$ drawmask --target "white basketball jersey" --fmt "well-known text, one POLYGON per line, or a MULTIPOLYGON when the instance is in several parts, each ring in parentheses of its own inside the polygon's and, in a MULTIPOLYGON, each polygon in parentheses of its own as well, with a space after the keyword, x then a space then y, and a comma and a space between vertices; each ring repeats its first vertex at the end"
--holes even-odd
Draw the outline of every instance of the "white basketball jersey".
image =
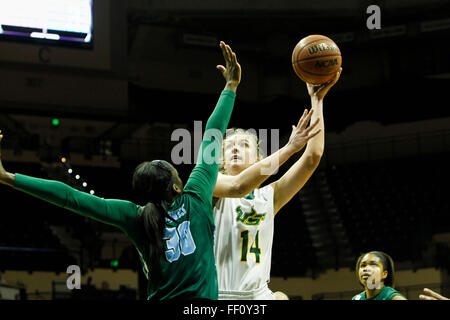
POLYGON ((220 198, 216 203, 214 209, 215 231, 215 245, 214 243, 216 265, 218 274, 218 283, 219 291, 252 291, 263 287, 270 279, 271 258, 274 226, 274 189, 269 185, 259 189, 255 189, 249 196, 242 198, 220 198))

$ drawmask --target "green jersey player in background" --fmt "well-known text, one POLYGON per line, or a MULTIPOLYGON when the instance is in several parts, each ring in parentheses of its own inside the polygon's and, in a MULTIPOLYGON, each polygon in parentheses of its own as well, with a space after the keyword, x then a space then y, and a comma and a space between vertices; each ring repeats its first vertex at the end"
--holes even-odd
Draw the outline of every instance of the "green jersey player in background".
POLYGON ((394 289, 395 283, 395 273, 393 260, 388 254, 378 251, 371 251, 360 256, 357 261, 356 266, 356 274, 359 282, 364 289, 365 290, 351 299, 353 300, 407 300, 403 295, 394 289))

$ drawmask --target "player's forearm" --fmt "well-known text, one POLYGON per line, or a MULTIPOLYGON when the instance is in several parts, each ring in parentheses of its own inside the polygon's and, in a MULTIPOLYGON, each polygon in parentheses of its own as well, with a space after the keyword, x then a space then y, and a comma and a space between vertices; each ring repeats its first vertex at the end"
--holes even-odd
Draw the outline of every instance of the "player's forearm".
POLYGON ((248 168, 243 171, 235 177, 236 182, 235 185, 240 196, 244 196, 248 194, 253 190, 258 187, 268 179, 272 175, 278 171, 279 167, 287 161, 295 152, 286 145, 271 155, 257 162, 248 168))
POLYGON ((217 156, 220 152, 222 139, 229 122, 234 105, 236 94, 231 90, 223 90, 214 110, 209 118, 207 122, 203 139, 197 158, 197 163, 190 176, 188 181, 185 186, 184 191, 188 190, 199 193, 201 199, 211 199, 213 195, 213 191, 217 180, 218 168, 218 161, 217 156), (216 151, 214 155, 212 151, 216 151))
POLYGON ((208 120, 206 124, 205 132, 211 129, 215 129, 220 131, 224 134, 230 120, 233 109, 236 96, 235 90, 228 89, 224 89, 221 94, 214 110, 208 120))
POLYGON ((312 105, 312 109, 314 109, 314 112, 311 118, 310 123, 314 123, 319 118, 319 122, 316 127, 321 130, 317 135, 310 140, 308 142, 302 157, 308 157, 313 165, 319 163, 324 151, 325 137, 325 130, 323 112, 323 100, 312 96, 311 101, 312 105))
POLYGON ((15 179, 15 174, 9 173, 10 172, 6 172, 0 176, 0 183, 7 185, 11 187, 15 186, 14 185, 15 179))
MULTIPOLYGON (((217 176, 218 168, 217 154, 213 155, 212 150, 221 150, 221 142, 230 119, 233 109, 236 96, 236 93, 230 90, 223 90, 215 107, 206 124, 200 151, 197 158, 197 165, 199 164, 204 167, 204 169, 211 172, 216 177, 217 176)), ((215 184, 215 177, 213 185, 215 184)))

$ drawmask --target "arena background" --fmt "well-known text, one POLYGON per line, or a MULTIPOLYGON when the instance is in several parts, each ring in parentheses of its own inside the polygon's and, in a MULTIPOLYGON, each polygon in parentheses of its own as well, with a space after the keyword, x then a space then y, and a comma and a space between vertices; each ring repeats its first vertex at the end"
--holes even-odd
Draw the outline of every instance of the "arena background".
MULTIPOLYGON (((331 1, 187 1, 120 1, 94 0, 94 46, 86 49, 0 40, 0 128, 5 135, 2 147, 3 166, 9 171, 58 180, 105 198, 136 200, 131 191, 131 173, 140 160, 169 159, 176 141, 171 141, 171 133, 179 127, 194 132, 194 121, 206 121, 225 83, 215 66, 223 61, 217 42, 223 39, 237 54, 243 73, 230 126, 268 130, 279 129, 280 145, 286 142, 291 128, 309 102, 306 87, 295 75, 291 66, 291 52, 300 39, 311 34, 324 34, 335 40, 342 52, 344 70, 340 80, 325 97, 326 147, 320 166, 305 187, 276 217, 270 289, 285 292, 292 299, 348 299, 361 290, 355 276, 354 265, 359 254, 371 250, 385 251, 393 257, 397 271, 397 289, 410 299, 416 299, 425 286, 449 296, 450 241, 449 206, 450 114, 447 96, 450 82, 449 42, 450 28, 450 4, 444 0, 373 1, 359 0, 331 1), (381 8, 381 30, 368 30, 366 7, 376 4, 381 8)), ((126 237, 115 229, 34 199, 0 185, 0 299, 130 299, 145 299, 145 282, 136 251, 126 237), (79 265, 82 272, 81 290, 67 290, 68 265, 79 265)), ((179 165, 180 175, 185 182, 193 165, 179 165)), ((281 168, 277 178, 296 160, 297 155, 281 168)))

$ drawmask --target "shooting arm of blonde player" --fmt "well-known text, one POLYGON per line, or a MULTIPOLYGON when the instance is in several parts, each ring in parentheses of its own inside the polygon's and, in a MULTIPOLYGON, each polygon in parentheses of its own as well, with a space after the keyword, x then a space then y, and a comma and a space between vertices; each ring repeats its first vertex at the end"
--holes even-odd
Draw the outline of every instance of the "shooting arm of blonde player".
MULTIPOLYGON (((318 125, 319 133, 309 141, 303 154, 297 162, 278 180, 271 184, 274 190, 274 214, 276 214, 305 184, 319 165, 324 149, 325 131, 323 113, 323 99, 329 90, 338 80, 342 71, 342 67, 333 80, 323 85, 315 86, 307 83, 308 92, 311 98, 312 108, 314 111, 311 121, 313 124, 318 121, 318 125)), ((307 124, 299 124, 304 127, 307 124)))
POLYGON ((311 132, 317 125, 319 121, 319 116, 307 129, 306 126, 309 122, 314 111, 314 106, 320 103, 319 107, 321 108, 321 101, 326 93, 337 80, 340 74, 340 72, 333 81, 326 85, 315 87, 308 85, 308 90, 311 96, 313 107, 309 113, 305 111, 298 124, 297 127, 293 126, 293 131, 288 143, 282 148, 268 157, 257 162, 237 175, 233 176, 219 173, 214 191, 214 198, 220 198, 224 197, 237 198, 244 197, 253 190, 258 187, 273 174, 277 171, 279 167, 289 159, 292 155, 301 150, 308 141, 318 134, 320 129, 311 132))
POLYGON ((340 73, 338 73, 335 79, 326 85, 314 87, 308 84, 308 90, 311 96, 313 107, 309 113, 305 111, 297 126, 293 126, 293 131, 288 143, 282 148, 273 154, 266 158, 257 162, 237 175, 233 176, 219 173, 214 191, 214 197, 219 198, 223 197, 238 198, 243 197, 259 186, 273 174, 277 171, 280 166, 284 163, 294 154, 302 149, 306 143, 320 132, 320 129, 311 132, 319 123, 319 116, 307 129, 306 126, 310 120, 314 110, 322 107, 321 103, 325 95, 328 91, 338 80, 340 73))

